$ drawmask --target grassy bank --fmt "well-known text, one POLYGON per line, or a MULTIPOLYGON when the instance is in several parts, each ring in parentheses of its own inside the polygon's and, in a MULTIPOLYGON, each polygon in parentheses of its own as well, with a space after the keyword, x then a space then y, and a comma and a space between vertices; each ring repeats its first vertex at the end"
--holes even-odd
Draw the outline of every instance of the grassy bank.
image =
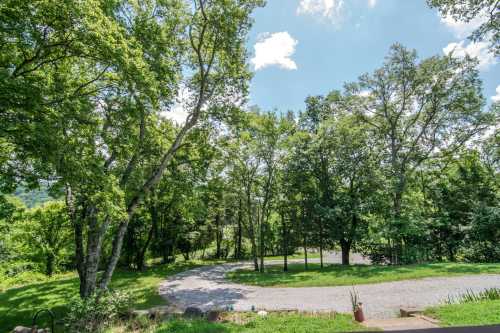
POLYGON ((268 287, 301 287, 324 286, 337 286, 361 284, 367 284, 383 282, 444 276, 455 276, 473 274, 500 274, 500 264, 473 264, 451 263, 438 263, 434 264, 428 264, 397 266, 353 265, 349 266, 335 265, 326 265, 322 270, 318 264, 310 264, 306 271, 303 264, 289 264, 289 272, 282 272, 282 265, 267 266, 264 274, 250 270, 238 270, 230 273, 226 276, 234 282, 238 283, 268 287))
POLYGON ((258 333, 307 333, 312 332, 319 333, 342 332, 356 332, 365 331, 369 330, 353 321, 352 316, 348 315, 338 314, 333 317, 325 315, 289 314, 272 313, 265 317, 259 317, 255 315, 250 315, 245 324, 227 323, 211 323, 204 321, 195 321, 175 320, 167 322, 162 325, 153 332, 158 333, 258 333))
MULTIPOLYGON (((0 295, 0 328, 10 330, 16 325, 31 325, 32 317, 37 310, 48 308, 52 309, 58 319, 63 318, 69 299, 78 296, 78 279, 75 273, 59 276, 43 281, 4 290, 0 295)), ((152 267, 143 272, 116 270, 110 288, 130 292, 135 308, 147 308, 158 305, 164 304, 164 300, 157 293, 158 284, 168 276, 213 262, 192 261, 152 267)))
POLYGON ((444 305, 427 309, 425 314, 439 320, 442 326, 463 326, 486 325, 500 324, 500 300, 485 300, 485 301, 469 303, 444 305))

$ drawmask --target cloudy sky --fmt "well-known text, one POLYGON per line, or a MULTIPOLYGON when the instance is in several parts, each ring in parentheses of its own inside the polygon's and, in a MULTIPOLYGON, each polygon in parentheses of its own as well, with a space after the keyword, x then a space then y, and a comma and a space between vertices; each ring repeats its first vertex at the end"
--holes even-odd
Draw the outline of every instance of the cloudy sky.
POLYGON ((489 102, 500 99, 500 61, 487 51, 486 43, 472 43, 466 38, 470 32, 481 23, 481 19, 465 24, 456 22, 452 19, 440 17, 436 11, 429 8, 423 0, 267 0, 267 6, 256 11, 254 15, 255 22, 248 43, 248 49, 251 54, 250 65, 255 74, 251 84, 250 104, 255 104, 266 110, 276 108, 281 111, 292 110, 296 111, 304 108, 304 99, 309 95, 324 94, 333 89, 341 89, 344 82, 353 81, 360 75, 380 67, 391 45, 396 42, 417 50, 421 58, 453 51, 456 56, 467 54, 478 57, 483 81, 484 93, 489 102))

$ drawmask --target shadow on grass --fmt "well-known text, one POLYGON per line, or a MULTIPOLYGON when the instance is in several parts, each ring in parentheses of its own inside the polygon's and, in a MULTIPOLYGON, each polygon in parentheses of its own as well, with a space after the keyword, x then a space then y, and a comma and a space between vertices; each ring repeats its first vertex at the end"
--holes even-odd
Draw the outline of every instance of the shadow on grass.
POLYGON ((167 323, 155 331, 155 333, 215 333, 223 333, 236 332, 232 325, 216 323, 213 323, 201 320, 195 320, 191 321, 183 320, 175 320, 167 323))
MULTIPOLYGON (((47 308, 51 309, 55 315, 56 319, 61 319, 66 311, 66 305, 68 300, 76 296, 78 292, 78 279, 74 278, 66 279, 34 284, 17 288, 9 289, 0 295, 0 328, 9 330, 18 325, 29 326, 32 324, 32 319, 36 311, 47 308)), ((40 318, 40 323, 44 325, 48 325, 48 318, 45 316, 40 318)))
MULTIPOLYGON (((79 281, 76 275, 72 278, 67 278, 32 284, 7 290, 0 294, 0 329, 9 331, 17 325, 30 326, 34 315, 36 311, 47 308, 53 311, 57 320, 62 320, 67 310, 68 303, 73 297, 78 297, 79 281)), ((198 262, 180 262, 175 264, 154 266, 142 272, 122 270, 117 270, 114 275, 110 287, 111 289, 127 291, 131 294, 134 307, 140 309, 165 304, 164 299, 159 296, 157 290, 159 282, 171 275, 190 269, 198 267, 204 263, 198 262)), ((48 318, 43 317, 40 321, 44 326, 48 324, 48 318)))

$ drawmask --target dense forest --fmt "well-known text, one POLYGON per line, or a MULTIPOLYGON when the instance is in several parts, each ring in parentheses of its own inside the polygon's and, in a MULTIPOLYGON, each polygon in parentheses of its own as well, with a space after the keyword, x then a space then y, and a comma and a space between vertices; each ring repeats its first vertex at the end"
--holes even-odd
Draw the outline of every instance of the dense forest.
POLYGON ((307 256, 308 252, 342 251, 342 264, 349 265, 349 254, 355 251, 369 257, 373 262, 393 265, 441 261, 500 262, 500 104, 488 102, 484 96, 475 58, 448 55, 420 58, 414 49, 394 43, 377 69, 320 96, 311 91, 303 111, 265 110, 247 104, 250 75, 245 44, 254 8, 264 5, 261 0, 164 1, 43 1, 31 2, 8 0, 0 4, 0 187, 0 275, 15 276, 27 271, 48 274, 76 270, 80 279, 80 296, 87 297, 99 289, 106 289, 117 266, 141 270, 153 262, 169 263, 194 257, 252 260, 255 270, 265 271, 263 256, 282 255, 286 256, 300 250, 307 256), (38 205, 23 203, 19 198, 25 190, 41 189, 53 198, 38 205), (183 122, 173 122, 167 115, 180 107, 188 114, 183 122))

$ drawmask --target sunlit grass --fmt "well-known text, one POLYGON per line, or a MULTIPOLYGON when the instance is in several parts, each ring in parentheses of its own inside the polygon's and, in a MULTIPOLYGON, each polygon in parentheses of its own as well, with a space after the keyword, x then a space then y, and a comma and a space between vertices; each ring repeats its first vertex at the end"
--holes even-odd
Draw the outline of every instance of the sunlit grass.
POLYGON ((226 323, 211 323, 201 320, 190 321, 186 320, 172 320, 161 325, 154 333, 258 333, 307 333, 311 332, 320 333, 340 332, 367 331, 368 329, 353 321, 352 316, 342 314, 338 314, 333 317, 326 315, 316 315, 277 313, 272 313, 265 317, 261 317, 254 315, 244 324, 226 323))
POLYGON ((433 317, 439 320, 441 326, 460 326, 489 325, 500 324, 500 300, 489 300, 485 301, 468 303, 444 305, 430 308, 425 311, 426 315, 433 317))
MULTIPOLYGON (((18 325, 29 326, 36 311, 41 309, 50 308, 55 314, 56 318, 60 320, 64 315, 68 303, 71 298, 78 296, 79 283, 75 272, 52 278, 45 281, 8 289, 0 293, 0 328, 9 330, 18 325)), ((165 265, 161 265, 152 267, 143 272, 117 270, 115 273, 110 288, 130 292, 132 297, 133 307, 140 309, 165 304, 165 300, 158 294, 158 284, 167 277, 182 271, 213 262, 191 261, 165 265)))
POLYGON ((454 263, 438 263, 434 264, 427 264, 396 266, 358 265, 343 266, 336 264, 325 265, 322 270, 318 264, 310 264, 306 271, 303 264, 289 264, 289 272, 283 272, 281 265, 267 266, 264 274, 247 269, 238 270, 228 273, 227 277, 234 282, 267 287, 288 287, 339 286, 374 283, 444 276, 455 276, 473 274, 500 274, 500 264, 476 264, 454 263))

